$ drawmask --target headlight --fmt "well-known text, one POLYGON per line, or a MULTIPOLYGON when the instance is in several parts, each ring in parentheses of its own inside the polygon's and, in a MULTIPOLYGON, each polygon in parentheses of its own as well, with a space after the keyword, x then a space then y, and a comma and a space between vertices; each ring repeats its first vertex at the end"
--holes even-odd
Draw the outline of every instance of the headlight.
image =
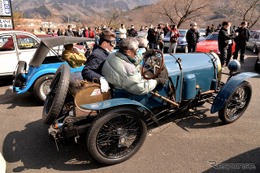
POLYGON ((228 69, 232 72, 236 72, 240 70, 241 66, 240 62, 237 60, 233 60, 229 62, 231 63, 228 64, 228 69))

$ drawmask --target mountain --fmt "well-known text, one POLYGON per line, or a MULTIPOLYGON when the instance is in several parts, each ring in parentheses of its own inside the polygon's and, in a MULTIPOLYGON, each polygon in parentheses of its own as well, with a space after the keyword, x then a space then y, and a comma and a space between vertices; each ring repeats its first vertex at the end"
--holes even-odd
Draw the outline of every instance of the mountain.
POLYGON ((48 17, 54 20, 62 20, 65 22, 69 20, 77 22, 82 21, 96 14, 100 14, 108 11, 112 9, 116 9, 122 11, 127 11, 137 7, 146 5, 151 4, 157 2, 157 0, 12 0, 13 11, 21 12, 25 18, 30 18, 39 17, 46 18, 48 17))

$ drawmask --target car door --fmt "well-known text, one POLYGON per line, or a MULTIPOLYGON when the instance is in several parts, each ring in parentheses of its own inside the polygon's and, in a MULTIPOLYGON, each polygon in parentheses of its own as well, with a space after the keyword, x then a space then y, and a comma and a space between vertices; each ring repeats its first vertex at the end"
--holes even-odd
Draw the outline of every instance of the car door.
POLYGON ((19 61, 25 61, 28 66, 33 56, 36 51, 40 41, 35 37, 32 36, 25 33, 17 33, 16 36, 18 56, 19 61))
POLYGON ((18 56, 17 49, 15 43, 15 39, 13 35, 11 34, 1 34, 0 37, 0 76, 7 76, 12 75, 16 66, 18 62, 18 56))

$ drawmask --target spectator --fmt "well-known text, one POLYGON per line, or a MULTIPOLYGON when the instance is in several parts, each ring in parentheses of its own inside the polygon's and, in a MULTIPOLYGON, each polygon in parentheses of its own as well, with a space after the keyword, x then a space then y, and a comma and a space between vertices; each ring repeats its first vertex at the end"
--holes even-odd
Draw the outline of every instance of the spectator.
POLYGON ((186 38, 188 45, 188 52, 196 52, 196 49, 197 45, 200 35, 199 31, 197 29, 197 24, 198 23, 194 22, 190 24, 191 28, 187 31, 186 38))
POLYGON ((69 65, 73 68, 79 67, 84 65, 84 63, 86 60, 86 58, 84 54, 80 52, 78 52, 78 50, 74 48, 73 49, 73 44, 67 44, 69 45, 64 45, 65 50, 64 50, 62 54, 62 58, 67 61, 69 65))
POLYGON ((101 84, 101 88, 102 92, 104 92, 108 91, 109 88, 105 78, 101 75, 101 71, 103 64, 110 52, 112 52, 115 46, 116 42, 115 37, 116 39, 116 37, 115 33, 108 30, 105 30, 101 32, 99 36, 100 37, 99 44, 95 44, 93 50, 91 54, 88 58, 82 71, 82 75, 83 79, 90 81, 92 81, 95 79, 97 79, 101 84))
POLYGON ((167 22, 163 28, 164 33, 164 37, 171 29, 171 28, 167 22))
POLYGON ((149 48, 151 49, 155 49, 155 43, 154 45, 155 35, 155 31, 152 24, 151 26, 150 24, 150 28, 148 29, 148 33, 147 38, 149 42, 149 48))
POLYGON ((236 32, 238 36, 234 39, 235 43, 236 43, 235 50, 234 54, 233 59, 237 59, 238 57, 238 53, 240 50, 240 60, 243 64, 244 62, 244 56, 246 45, 250 36, 250 33, 248 29, 247 28, 247 22, 242 22, 240 27, 234 32, 236 32))
POLYGON ((53 35, 53 33, 49 27, 47 30, 47 33, 45 34, 49 35, 53 35))
POLYGON ((164 33, 163 29, 160 24, 158 24, 157 31, 159 34, 158 42, 157 42, 159 50, 163 51, 164 45, 163 39, 164 37, 164 33))
MULTIPOLYGON (((110 54, 104 64, 102 69, 102 73, 109 83, 113 85, 116 88, 120 88, 125 90, 133 94, 139 95, 143 95, 148 93, 152 91, 158 84, 164 84, 167 80, 163 78, 159 78, 147 80, 142 77, 139 65, 136 62, 136 58, 139 42, 135 39, 137 38, 129 37, 120 42, 119 51, 114 53, 110 54)), ((152 50, 145 52, 145 56, 151 56, 154 52, 152 50)))
POLYGON ((121 27, 119 29, 119 38, 121 39, 125 39, 127 36, 127 31, 124 24, 121 24, 121 27))
POLYGON ((131 25, 131 27, 128 33, 128 36, 131 37, 136 37, 138 34, 134 27, 134 25, 131 25))
POLYGON ((212 34, 214 31, 215 33, 216 28, 215 27, 213 23, 210 29, 212 34))
POLYGON ((228 34, 228 30, 230 29, 230 24, 229 26, 228 22, 224 21, 222 24, 222 26, 219 32, 218 37, 218 47, 220 54, 220 59, 222 67, 223 67, 227 58, 228 48, 229 44, 229 40, 233 39, 236 36, 228 34))
POLYGON ((206 30, 204 31, 206 31, 205 36, 207 37, 211 32, 210 26, 207 26, 206 30))
POLYGON ((95 38, 95 32, 91 29, 93 28, 89 27, 89 38, 95 38))
POLYGON ((74 33, 73 33, 71 25, 68 25, 68 28, 65 32, 65 36, 74 36, 74 33))
MULTIPOLYGON (((227 57, 226 61, 226 65, 227 67, 229 63, 232 56, 233 51, 232 53, 233 41, 233 39, 229 39, 228 42, 227 57)), ((229 26, 227 30, 228 34, 232 36, 233 36, 235 35, 236 37, 235 30, 233 30, 232 23, 230 22, 228 22, 229 26)), ((235 38, 234 36, 233 38, 235 38)))
POLYGON ((175 55, 177 46, 178 39, 180 35, 180 34, 176 26, 177 25, 172 25, 170 32, 170 43, 168 52, 170 53, 174 53, 175 55))
POLYGON ((62 36, 63 34, 60 28, 58 28, 57 33, 58 36, 62 36))

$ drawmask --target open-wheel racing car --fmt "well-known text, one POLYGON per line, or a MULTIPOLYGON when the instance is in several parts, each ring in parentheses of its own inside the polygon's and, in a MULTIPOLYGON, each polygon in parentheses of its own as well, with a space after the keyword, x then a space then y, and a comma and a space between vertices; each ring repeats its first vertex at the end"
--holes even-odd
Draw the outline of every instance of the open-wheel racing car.
POLYGON ((86 141, 89 152, 94 159, 103 164, 108 165, 119 163, 125 161, 135 154, 141 147, 146 137, 148 128, 152 126, 161 124, 161 120, 171 116, 176 116, 191 108, 195 108, 207 102, 212 104, 211 113, 218 112, 220 120, 226 124, 231 123, 239 119, 247 108, 250 101, 252 92, 251 85, 246 80, 251 77, 258 75, 250 72, 240 73, 238 72, 240 65, 238 61, 232 61, 229 65, 230 72, 226 83, 221 81, 221 66, 218 56, 214 53, 167 54, 163 55, 160 51, 155 51, 153 56, 144 58, 141 69, 144 78, 149 79, 158 77, 168 79, 164 85, 158 85, 151 93, 144 95, 134 95, 118 87, 112 86, 109 92, 101 93, 99 84, 82 80, 80 73, 70 73, 68 65, 62 65, 57 71, 51 84, 51 90, 45 101, 42 118, 45 124, 50 124, 49 130, 49 134, 54 137, 56 142, 65 138, 73 137, 76 141, 80 134, 86 134, 86 141))

